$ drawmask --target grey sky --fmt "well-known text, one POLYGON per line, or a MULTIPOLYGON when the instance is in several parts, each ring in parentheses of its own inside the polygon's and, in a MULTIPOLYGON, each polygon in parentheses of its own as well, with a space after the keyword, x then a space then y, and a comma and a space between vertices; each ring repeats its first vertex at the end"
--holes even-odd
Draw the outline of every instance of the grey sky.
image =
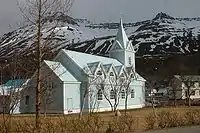
MULTIPOLYGON (((122 17, 124 21, 137 21, 141 20, 150 19, 154 16, 159 12, 166 12, 170 14, 171 16, 182 17, 195 17, 200 16, 200 0, 75 0, 72 10, 70 14, 78 18, 87 18, 90 20, 97 22, 104 21, 102 22, 114 21, 118 21, 120 17, 122 17)), ((13 26, 11 27, 16 27, 16 23, 20 21, 19 14, 19 10, 17 6, 17 0, 1 0, 0 7, 0 34, 4 33, 10 30, 9 25, 13 26)))

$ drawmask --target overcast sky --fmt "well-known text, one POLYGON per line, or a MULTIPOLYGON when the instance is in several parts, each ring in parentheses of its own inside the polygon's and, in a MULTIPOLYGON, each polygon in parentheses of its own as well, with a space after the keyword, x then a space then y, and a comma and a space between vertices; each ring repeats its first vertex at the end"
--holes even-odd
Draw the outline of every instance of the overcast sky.
MULTIPOLYGON (((152 19, 158 12, 165 12, 172 16, 179 17, 196 17, 200 16, 200 0, 75 0, 74 4, 70 13, 71 15, 76 17, 79 18, 87 18, 95 22, 100 22, 118 21, 120 17, 122 17, 124 21, 128 22, 133 21, 131 22, 148 19, 152 19)), ((16 23, 20 21, 21 20, 19 16, 20 14, 19 9, 17 5, 17 0, 0 0, 0 34, 4 33, 10 30, 11 30, 16 27, 16 23)))

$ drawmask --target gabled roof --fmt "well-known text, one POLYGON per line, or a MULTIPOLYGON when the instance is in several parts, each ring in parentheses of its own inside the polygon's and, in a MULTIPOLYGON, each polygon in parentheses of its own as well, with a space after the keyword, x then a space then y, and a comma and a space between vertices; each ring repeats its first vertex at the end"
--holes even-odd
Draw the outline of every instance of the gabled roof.
POLYGON ((123 67, 123 65, 119 66, 115 66, 116 72, 117 70, 118 76, 120 74, 121 70, 123 67))
POLYGON ((124 49, 128 48, 127 47, 127 43, 128 45, 129 40, 125 32, 123 25, 122 19, 120 19, 120 26, 118 30, 117 35, 115 40, 119 42, 124 49))
POLYGON ((60 62, 50 61, 45 60, 44 62, 55 74, 59 77, 61 81, 68 82, 78 82, 78 80, 64 67, 60 62))
POLYGON ((122 65, 118 60, 111 58, 99 56, 89 54, 78 52, 73 51, 69 50, 67 50, 63 49, 64 53, 70 57, 79 67, 83 69, 88 64, 92 62, 102 62, 104 64, 114 64, 116 66, 122 65))
POLYGON ((107 73, 109 72, 110 68, 112 65, 113 64, 107 64, 103 65, 104 68, 107 73))
POLYGON ((95 71, 97 68, 100 62, 94 62, 92 63, 87 63, 87 65, 93 75, 95 72, 95 71))

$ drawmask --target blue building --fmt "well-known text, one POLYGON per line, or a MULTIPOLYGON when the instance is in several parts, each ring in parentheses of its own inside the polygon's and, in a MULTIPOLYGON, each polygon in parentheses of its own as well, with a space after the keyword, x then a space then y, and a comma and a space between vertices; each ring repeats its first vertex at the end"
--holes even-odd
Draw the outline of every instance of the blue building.
MULTIPOLYGON (((127 109, 142 108, 145 104, 145 79, 140 76, 136 71, 135 66, 135 52, 131 42, 128 38, 123 27, 122 21, 120 21, 120 26, 116 37, 113 43, 109 52, 109 57, 105 57, 67 50, 61 50, 58 54, 53 61, 49 61, 45 60, 42 65, 42 81, 44 92, 41 99, 41 111, 49 113, 61 113, 65 114, 74 113, 79 113, 80 111, 87 112, 95 111, 98 112, 115 110, 120 109, 125 109, 125 104, 127 101, 127 109)), ((33 77, 29 82, 26 90, 25 88, 26 94, 23 102, 21 105, 21 113, 27 113, 35 112, 35 81, 33 77)))

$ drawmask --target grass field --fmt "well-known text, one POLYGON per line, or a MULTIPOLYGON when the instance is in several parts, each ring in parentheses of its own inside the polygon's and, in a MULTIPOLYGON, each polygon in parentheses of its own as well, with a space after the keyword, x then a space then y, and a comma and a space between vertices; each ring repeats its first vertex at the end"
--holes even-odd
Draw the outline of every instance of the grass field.
MULTIPOLYGON (((91 126, 95 131, 98 126, 99 128, 98 132, 105 132, 109 127, 109 123, 113 123, 114 128, 122 128, 121 131, 123 128, 123 124, 127 122, 127 119, 129 123, 133 118, 134 121, 131 126, 133 126, 135 132, 136 131, 141 131, 145 130, 146 126, 146 124, 145 117, 149 115, 149 114, 153 112, 153 108, 141 108, 143 109, 139 109, 129 110, 127 111, 128 117, 119 121, 119 118, 115 116, 113 112, 111 112, 95 113, 95 117, 89 118, 88 114, 84 114, 83 119, 84 120, 79 119, 78 114, 64 115, 48 114, 46 118, 41 114, 41 127, 44 129, 43 132, 47 133, 55 132, 62 129, 62 131, 58 131, 59 132, 65 132, 65 130, 72 132, 76 130, 80 130, 75 132, 85 132, 83 131, 88 129, 84 127, 91 126)), ((12 132, 33 132, 35 123, 34 124, 35 115, 33 114, 20 114, 18 115, 14 115, 12 116, 10 124, 7 124, 9 123, 3 125, 3 118, 1 114, 0 116, 0 132, 4 132, 2 131, 1 130, 4 128, 9 128, 15 131, 12 132)), ((156 113, 157 112, 165 111, 174 112, 178 112, 178 114, 181 114, 191 110, 200 110, 200 107, 175 107, 177 108, 172 107, 168 107, 166 108, 155 108, 156 113)), ((123 117, 124 112, 120 111, 123 117)))

